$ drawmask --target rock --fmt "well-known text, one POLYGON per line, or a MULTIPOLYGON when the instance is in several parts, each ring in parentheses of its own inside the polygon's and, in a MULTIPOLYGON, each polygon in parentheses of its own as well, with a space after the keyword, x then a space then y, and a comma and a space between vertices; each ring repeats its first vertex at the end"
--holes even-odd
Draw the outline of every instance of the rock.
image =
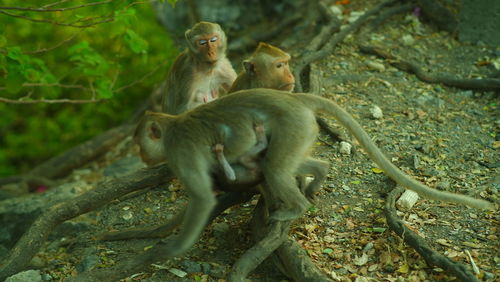
POLYGON ((40 282, 42 281, 42 277, 39 270, 28 270, 16 274, 7 278, 4 282, 40 282))
POLYGON ((370 109, 371 116, 376 119, 381 119, 383 117, 383 113, 381 109, 381 108, 376 105, 373 105, 370 109))
POLYGON ((365 64, 371 69, 376 70, 380 72, 381 72, 385 71, 385 67, 382 63, 371 61, 370 61, 365 64))
POLYGON ((406 190, 400 197, 396 202, 396 206, 402 210, 407 210, 411 209, 418 200, 419 199, 419 195, 415 192, 411 190, 406 190))
POLYGON ((349 155, 351 154, 352 146, 350 143, 343 141, 341 141, 340 144, 339 152, 343 154, 349 155))

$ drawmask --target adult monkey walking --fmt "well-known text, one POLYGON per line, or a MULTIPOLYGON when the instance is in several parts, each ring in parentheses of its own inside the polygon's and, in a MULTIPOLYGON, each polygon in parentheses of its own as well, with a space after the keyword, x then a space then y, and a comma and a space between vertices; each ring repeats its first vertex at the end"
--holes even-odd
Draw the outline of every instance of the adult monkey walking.
MULTIPOLYGON (((428 198, 458 203, 480 208, 494 209, 494 204, 484 200, 476 199, 466 196, 432 189, 407 176, 389 161, 357 122, 345 111, 331 100, 308 94, 294 94, 268 89, 253 89, 232 94, 177 116, 154 113, 147 114, 138 126, 136 137, 141 149, 141 155, 147 163, 152 165, 166 161, 173 171, 185 185, 190 199, 187 207, 182 214, 179 233, 161 242, 162 259, 180 255, 191 247, 198 239, 215 205, 215 197, 212 191, 212 171, 219 166, 211 148, 214 141, 227 145, 226 155, 230 163, 235 162, 255 145, 254 121, 262 122, 270 141, 259 163, 264 178, 262 192, 266 200, 270 197, 282 203, 278 209, 271 211, 270 218, 274 220, 287 220, 299 217, 309 205, 308 201, 298 189, 294 177, 304 160, 310 159, 307 154, 317 137, 317 126, 315 120, 315 115, 322 112, 333 116, 357 138, 361 145, 384 172, 398 183, 428 198), (226 129, 221 132, 221 125, 225 125, 226 129), (184 142, 177 142, 181 138, 184 142)), ((139 259, 126 263, 127 269, 138 270, 137 262, 151 263, 158 259, 157 252, 146 251, 139 259)), ((95 271, 106 277, 106 269, 95 271)))
POLYGON ((203 104, 218 98, 221 90, 228 91, 237 75, 225 54, 227 45, 226 35, 219 25, 215 23, 205 22, 199 22, 190 29, 185 32, 185 36, 188 46, 188 48, 178 55, 171 68, 167 77, 166 92, 162 98, 162 111, 169 114, 179 114, 203 104))

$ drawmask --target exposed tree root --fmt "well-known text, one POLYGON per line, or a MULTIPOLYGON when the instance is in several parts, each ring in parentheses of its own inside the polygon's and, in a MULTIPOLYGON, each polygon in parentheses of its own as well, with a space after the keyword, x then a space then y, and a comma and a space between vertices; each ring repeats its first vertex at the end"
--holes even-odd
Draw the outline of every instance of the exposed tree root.
POLYGON ((172 179, 172 175, 165 165, 152 168, 144 169, 130 175, 115 179, 105 180, 98 183, 96 188, 66 202, 51 207, 38 218, 24 235, 19 240, 9 254, 6 260, 1 263, 0 272, 0 281, 20 271, 24 270, 32 258, 39 250, 52 230, 59 224, 67 220, 100 207, 110 201, 128 193, 168 182, 172 179))
POLYGON ((389 193, 387 198, 384 212, 389 226, 393 231, 420 254, 428 264, 442 268, 450 274, 456 277, 462 281, 480 281, 472 274, 471 274, 465 266, 442 255, 433 250, 422 238, 405 226, 403 222, 398 217, 396 214, 395 201, 404 191, 404 187, 400 187, 393 190, 389 193))
MULTIPOLYGON (((270 257, 273 262, 282 273, 294 281, 304 282, 313 281, 322 282, 331 281, 322 271, 317 268, 305 251, 295 240, 287 236, 283 242, 274 252, 270 257)), ((264 230, 268 230, 270 228, 266 224, 266 212, 264 203, 260 201, 254 210, 251 222, 252 235, 255 241, 260 241, 264 236, 264 230)), ((282 228, 286 226, 286 230, 291 223, 281 223, 282 228)))
MULTIPOLYGON (((264 224, 258 227, 259 230, 253 230, 254 235, 256 233, 260 235, 256 244, 244 253, 234 264, 228 276, 228 281, 235 282, 244 281, 248 274, 253 270, 268 257, 279 247, 283 244, 288 235, 289 225, 290 227, 290 221, 273 221, 268 224, 264 224)), ((262 197, 254 210, 253 218, 264 216, 258 220, 265 221, 265 212, 260 212, 266 209, 262 197)))
POLYGON ((403 71, 414 74, 421 80, 428 83, 440 83, 449 86, 465 89, 470 89, 488 91, 496 91, 500 90, 500 79, 492 78, 475 79, 457 78, 452 75, 447 74, 439 75, 433 75, 425 72, 416 64, 409 62, 389 53, 386 48, 364 45, 359 46, 361 52, 378 56, 387 60, 388 63, 397 68, 403 71))
POLYGON ((378 13, 384 8, 393 4, 397 2, 397 0, 387 0, 376 6, 370 10, 366 12, 355 21, 344 29, 343 29, 328 40, 328 42, 318 51, 306 54, 296 62, 293 73, 296 78, 296 85, 295 89, 299 92, 303 91, 302 84, 300 80, 303 71, 305 67, 311 63, 321 59, 327 56, 332 53, 336 46, 338 44, 344 40, 348 35, 356 31, 373 16, 378 13))

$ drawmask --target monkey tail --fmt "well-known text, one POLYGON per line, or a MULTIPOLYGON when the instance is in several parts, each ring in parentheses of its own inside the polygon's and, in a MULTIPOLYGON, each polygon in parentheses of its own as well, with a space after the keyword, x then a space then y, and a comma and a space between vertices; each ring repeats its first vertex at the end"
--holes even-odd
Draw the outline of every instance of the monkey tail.
POLYGON ((388 160, 381 151, 374 143, 358 122, 347 112, 333 101, 317 96, 309 94, 295 94, 296 97, 314 111, 324 113, 331 115, 353 134, 374 162, 391 178, 402 186, 414 191, 427 198, 444 201, 452 202, 478 208, 494 210, 496 205, 485 200, 477 199, 467 196, 433 189, 413 179, 408 176, 388 160))

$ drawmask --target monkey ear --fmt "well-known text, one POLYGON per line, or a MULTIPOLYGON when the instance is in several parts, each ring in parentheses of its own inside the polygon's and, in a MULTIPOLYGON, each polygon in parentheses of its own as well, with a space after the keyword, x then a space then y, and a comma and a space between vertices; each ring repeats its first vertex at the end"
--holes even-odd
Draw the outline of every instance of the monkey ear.
POLYGON ((246 73, 252 76, 255 76, 256 74, 255 64, 253 62, 246 60, 244 61, 243 62, 243 66, 246 73))
POLYGON ((149 134, 151 139, 153 140, 157 140, 161 139, 162 135, 162 132, 160 127, 158 123, 156 122, 152 122, 149 126, 149 134))
POLYGON ((185 38, 188 45, 188 47, 192 52, 196 52, 196 51, 193 44, 191 36, 191 31, 193 30, 189 29, 187 30, 186 30, 185 34, 185 38))

